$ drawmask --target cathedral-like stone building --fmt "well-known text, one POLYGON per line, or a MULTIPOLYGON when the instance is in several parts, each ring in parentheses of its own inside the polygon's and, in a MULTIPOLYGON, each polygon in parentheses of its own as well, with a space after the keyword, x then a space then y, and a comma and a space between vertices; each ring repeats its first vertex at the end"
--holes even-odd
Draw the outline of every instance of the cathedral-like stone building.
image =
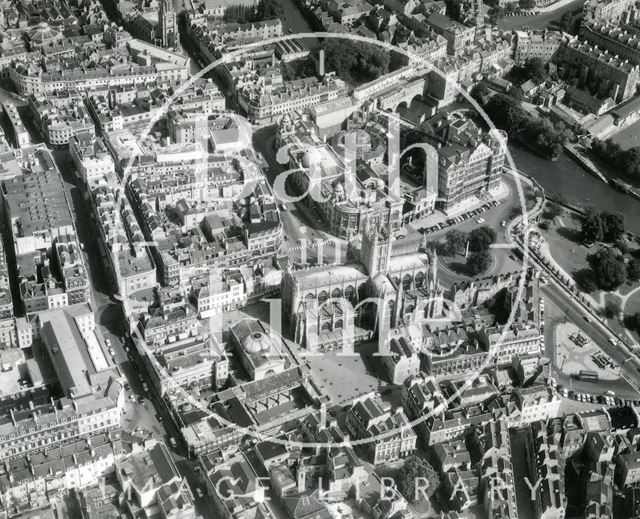
POLYGON ((360 243, 352 248, 353 263, 341 265, 327 265, 310 267, 299 270, 289 269, 284 273, 281 288, 284 315, 294 332, 296 341, 311 351, 341 350, 351 347, 355 343, 370 339, 376 335, 383 336, 392 328, 407 322, 441 316, 443 309, 443 292, 438 283, 437 253, 427 250, 425 238, 394 240, 384 228, 368 225, 363 233, 360 243))

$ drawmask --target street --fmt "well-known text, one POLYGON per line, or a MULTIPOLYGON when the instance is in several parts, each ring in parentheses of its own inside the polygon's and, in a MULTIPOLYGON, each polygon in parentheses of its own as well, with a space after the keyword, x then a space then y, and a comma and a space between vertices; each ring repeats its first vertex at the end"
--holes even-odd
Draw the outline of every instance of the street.
MULTIPOLYGON (((313 209, 308 207, 302 201, 295 203, 286 203, 286 209, 279 212, 283 223, 285 240, 282 247, 284 252, 296 263, 318 263, 318 247, 310 244, 316 242, 322 243, 323 263, 343 262, 346 258, 346 240, 340 240, 329 234, 318 229, 319 215, 313 209), (338 242, 338 246, 329 242, 338 242)), ((268 166, 264 171, 272 187, 279 174, 287 170, 289 166, 281 164, 276 160, 275 139, 275 126, 269 126, 256 130, 253 136, 253 149, 264 157, 268 166)))
POLYGON ((552 28, 557 30, 557 25, 553 22, 558 22, 566 12, 572 11, 580 8, 584 4, 585 0, 574 0, 570 2, 560 6, 557 9, 537 15, 519 16, 503 17, 498 22, 498 27, 502 30, 516 30, 525 27, 535 30, 539 29, 552 28))
POLYGON ((110 272, 108 272, 97 241, 98 235, 90 203, 84 196, 67 150, 54 150, 53 156, 61 173, 71 208, 79 241, 84 245, 84 259, 90 281, 92 306, 94 310, 99 333, 106 340, 110 340, 110 346, 115 352, 114 358, 129 385, 123 418, 123 428, 165 441, 179 469, 193 489, 198 512, 204 517, 213 517, 208 495, 198 498, 195 492, 195 488, 202 485, 198 472, 193 469, 198 463, 187 458, 180 445, 175 449, 170 446, 169 437, 179 439, 179 435, 160 397, 152 392, 145 392, 139 377, 139 373, 151 388, 150 382, 146 378, 146 371, 136 349, 130 341, 125 342, 125 318, 121 305, 112 299, 114 287, 110 272), (130 350, 127 354, 125 347, 130 350))
MULTIPOLYGON (((583 332, 595 342, 597 346, 622 367, 622 374, 626 379, 637 380, 640 373, 640 361, 623 346, 614 346, 609 341, 610 335, 604 333, 596 323, 585 321, 586 312, 571 298, 562 290, 550 284, 542 289, 546 304, 545 309, 547 320, 545 324, 545 342, 546 354, 554 363, 555 359, 555 339, 553 331, 553 323, 568 321, 575 323, 583 332)), ((572 378, 555 367, 553 371, 553 375, 557 382, 578 392, 593 394, 601 394, 608 390, 614 390, 617 396, 635 400, 640 398, 640 394, 623 378, 612 381, 595 382, 580 381, 572 378)))

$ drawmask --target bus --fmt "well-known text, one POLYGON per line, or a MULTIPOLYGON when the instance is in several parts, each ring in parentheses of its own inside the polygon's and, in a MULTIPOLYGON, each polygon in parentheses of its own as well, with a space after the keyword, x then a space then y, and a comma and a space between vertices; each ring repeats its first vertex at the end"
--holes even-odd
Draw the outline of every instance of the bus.
POLYGON ((597 382, 598 380, 598 376, 597 372, 588 370, 581 370, 578 374, 577 376, 578 380, 585 381, 597 382))

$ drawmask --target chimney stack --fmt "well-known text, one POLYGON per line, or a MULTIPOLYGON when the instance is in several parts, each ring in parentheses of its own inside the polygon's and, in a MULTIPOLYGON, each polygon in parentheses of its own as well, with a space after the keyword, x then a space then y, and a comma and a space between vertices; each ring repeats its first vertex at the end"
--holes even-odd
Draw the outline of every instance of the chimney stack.
POLYGON ((325 61, 324 63, 325 58, 324 49, 320 49, 319 54, 319 55, 318 75, 322 78, 325 74, 325 61))

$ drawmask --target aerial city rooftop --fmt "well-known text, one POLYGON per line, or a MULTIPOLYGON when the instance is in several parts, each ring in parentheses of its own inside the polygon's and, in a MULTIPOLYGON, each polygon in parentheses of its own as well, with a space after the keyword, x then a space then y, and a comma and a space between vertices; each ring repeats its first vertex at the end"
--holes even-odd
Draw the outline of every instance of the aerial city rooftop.
POLYGON ((0 0, 0 519, 424 519, 640 519, 640 94, 640 5, 634 0, 406 0, 187 0, 0 0))

